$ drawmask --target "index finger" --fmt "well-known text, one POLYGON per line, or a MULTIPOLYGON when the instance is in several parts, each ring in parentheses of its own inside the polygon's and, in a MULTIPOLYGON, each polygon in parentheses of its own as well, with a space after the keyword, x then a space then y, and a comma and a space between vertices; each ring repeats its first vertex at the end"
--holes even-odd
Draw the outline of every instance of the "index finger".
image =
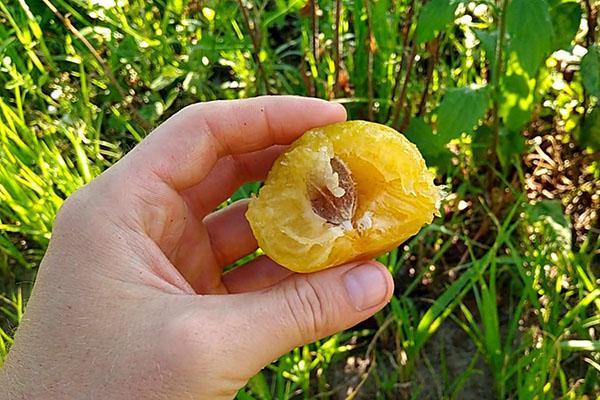
POLYGON ((276 144, 288 144, 308 129, 344 120, 347 116, 343 106, 320 99, 291 96, 264 96, 250 99, 201 103, 186 107, 157 128, 129 154, 130 166, 139 173, 145 170, 159 177, 176 190, 183 190, 200 182, 208 173, 219 158, 229 154, 238 154, 260 150, 276 144))

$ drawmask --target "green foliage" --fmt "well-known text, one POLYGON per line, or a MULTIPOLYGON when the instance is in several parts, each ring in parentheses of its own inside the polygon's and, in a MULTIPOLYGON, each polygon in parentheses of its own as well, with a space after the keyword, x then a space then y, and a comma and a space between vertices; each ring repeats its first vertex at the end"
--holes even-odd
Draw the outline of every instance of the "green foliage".
POLYGON ((516 155, 523 153, 526 149, 525 139, 518 130, 513 130, 502 128, 499 133, 499 145, 497 149, 497 154, 500 162, 503 168, 507 168, 516 155))
POLYGON ((445 30, 447 25, 454 19, 454 14, 459 2, 452 0, 431 0, 430 2, 426 3, 419 14, 418 21, 416 27, 415 39, 417 43, 424 43, 434 38, 436 34, 445 30))
POLYGON ((489 106, 490 99, 489 92, 487 87, 466 87, 449 89, 442 100, 438 109, 437 126, 438 135, 444 138, 446 143, 453 139, 458 137, 463 132, 471 133, 480 120, 484 118, 486 112, 489 106))
POLYGON ((507 129, 514 132, 520 130, 531 118, 532 111, 535 104, 534 92, 536 85, 536 79, 521 67, 515 54, 511 54, 507 63, 506 74, 503 78, 501 84, 501 104, 499 112, 507 129))
POLYGON ((564 3, 560 3, 551 8, 550 12, 552 21, 553 31, 553 38, 552 49, 566 49, 570 46, 578 31, 582 16, 582 9, 578 2, 566 2, 564 3))
MULTIPOLYGON (((244 0, 250 24, 246 24, 238 2, 170 0, 163 2, 126 1, 104 6, 94 2, 59 0, 52 3, 75 30, 64 24, 42 1, 0 1, 0 354, 0 361, 6 356, 38 266, 50 238, 52 221, 64 198, 110 166, 167 117, 191 102, 240 98, 269 93, 311 95, 343 102, 351 119, 368 118, 402 129, 438 173, 438 181, 450 195, 441 203, 440 216, 407 243, 379 258, 396 277, 396 294, 388 307, 365 325, 289 352, 260 373, 237 395, 239 399, 337 398, 348 391, 339 381, 365 380, 353 396, 365 398, 464 398, 474 383, 488 378, 498 398, 592 398, 600 389, 597 327, 600 304, 596 255, 600 244, 592 230, 578 240, 572 232, 577 224, 563 213, 571 194, 529 204, 532 193, 527 181, 534 171, 524 171, 523 152, 535 157, 531 137, 547 124, 558 142, 586 156, 600 146, 600 45, 587 46, 589 34, 578 30, 588 10, 575 1, 517 0, 482 1, 340 0, 339 55, 334 45, 336 36, 335 1, 317 1, 315 49, 309 2, 294 0, 244 0), (444 329, 458 329, 466 335, 464 342, 476 347, 458 373, 451 370, 452 358, 465 347, 442 349, 439 361, 433 348, 444 329), (361 359, 368 367, 349 377, 342 371, 361 359), (588 47, 579 68, 573 45, 588 47), (552 52, 559 49, 568 54, 567 61, 552 52), (424 379, 423 370, 434 371, 424 379)), ((246 183, 223 205, 256 194, 260 183, 246 183)), ((565 170, 576 162, 562 160, 565 170)), ((561 178, 539 169, 535 173, 561 178)))
POLYGON ((600 99, 600 45, 594 44, 588 51, 581 61, 581 66, 582 78, 584 86, 588 91, 592 95, 600 99))
POLYGON ((436 166, 444 170, 449 164, 451 157, 451 155, 446 146, 447 146, 448 141, 441 133, 434 134, 432 127, 419 117, 414 117, 405 131, 405 136, 421 150, 422 154, 429 165, 436 166))
POLYGON ((510 51, 514 51, 523 69, 530 75, 534 75, 538 68, 548 55, 552 49, 553 27, 549 8, 546 0, 511 0, 509 4, 506 17, 507 19, 507 31, 510 36, 510 51))
POLYGON ((588 116, 582 125, 581 130, 579 136, 579 141, 582 147, 588 147, 596 151, 600 150, 600 107, 597 106, 588 116))

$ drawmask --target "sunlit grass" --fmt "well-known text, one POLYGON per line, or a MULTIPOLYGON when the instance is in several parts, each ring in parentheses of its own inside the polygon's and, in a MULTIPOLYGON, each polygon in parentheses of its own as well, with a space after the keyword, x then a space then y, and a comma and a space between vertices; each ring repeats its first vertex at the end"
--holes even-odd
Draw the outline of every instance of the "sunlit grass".
MULTIPOLYGON (((497 91, 491 73, 499 9, 487 0, 457 5, 455 19, 431 39, 413 46, 419 14, 426 3, 407 1, 316 1, 315 14, 306 0, 243 1, 249 21, 245 22, 238 1, 145 1, 0 0, 0 361, 5 358, 22 315, 33 277, 49 240, 55 213, 68 195, 110 166, 164 119, 189 102, 246 97, 267 93, 312 95, 344 103, 351 118, 368 118, 406 128, 434 168, 449 195, 440 207, 441 216, 404 245, 380 258, 396 278, 396 293, 390 305, 364 325, 288 353, 252 379, 237 397, 241 399, 334 398, 404 399, 430 397, 460 399, 480 381, 490 382, 488 392, 501 399, 592 398, 600 393, 600 280, 597 258, 600 242, 593 228, 581 243, 573 243, 572 227, 559 200, 530 204, 524 193, 526 184, 517 149, 527 150, 520 130, 499 129, 499 171, 486 165, 496 116, 492 108, 478 117, 477 130, 449 140, 449 151, 437 132, 439 106, 449 88, 491 85, 497 91), (465 339, 454 347, 439 347, 444 332, 462 333, 465 339), (456 372, 456 352, 469 357, 456 372), (338 22, 335 6, 341 5, 338 22)), ((562 139, 576 146, 581 115, 598 101, 585 90, 578 72, 566 79, 555 56, 538 73, 537 93, 510 93, 516 104, 538 104, 534 115, 551 121, 566 132, 562 139)), ((253 182, 240 189, 231 200, 247 197, 259 187, 253 182)), ((585 31, 576 36, 581 46, 587 45, 585 31)))

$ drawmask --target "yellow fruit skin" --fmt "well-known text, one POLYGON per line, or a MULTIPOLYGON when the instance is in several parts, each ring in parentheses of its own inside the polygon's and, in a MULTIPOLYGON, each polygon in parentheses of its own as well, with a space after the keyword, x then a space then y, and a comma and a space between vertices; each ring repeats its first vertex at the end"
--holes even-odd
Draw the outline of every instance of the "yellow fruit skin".
POLYGON ((295 272, 308 273, 355 260, 372 258, 394 248, 411 236, 417 233, 423 225, 431 222, 435 213, 440 191, 433 183, 434 175, 428 171, 419 150, 401 134, 386 126, 364 121, 348 121, 310 130, 297 140, 275 162, 257 198, 252 198, 246 215, 260 247, 274 261, 295 272), (332 177, 330 160, 333 156, 342 160, 352 173, 357 195, 357 205, 351 228, 331 224, 313 212, 307 189, 309 180, 323 182, 332 177))

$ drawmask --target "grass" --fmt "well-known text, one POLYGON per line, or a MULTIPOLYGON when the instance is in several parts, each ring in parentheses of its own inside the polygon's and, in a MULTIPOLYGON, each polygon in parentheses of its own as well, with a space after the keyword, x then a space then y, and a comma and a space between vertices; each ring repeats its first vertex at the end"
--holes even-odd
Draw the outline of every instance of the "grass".
MULTIPOLYGON (((353 119, 369 119, 399 127, 417 144, 449 194, 440 207, 440 217, 399 248, 379 258, 396 278, 396 292, 389 307, 356 328, 290 352, 256 375, 238 395, 239 399, 337 398, 374 399, 560 398, 577 399, 600 397, 600 278, 597 218, 600 196, 598 158, 587 133, 598 102, 578 65, 576 45, 588 49, 596 43, 596 33, 579 23, 599 11, 582 1, 571 42, 560 47, 571 59, 548 48, 536 71, 525 72, 510 41, 497 40, 499 30, 511 32, 511 4, 539 4, 552 10, 564 2, 554 0, 522 3, 518 0, 462 2, 400 0, 350 1, 259 0, 234 2, 166 0, 152 3, 140 1, 0 0, 0 363, 9 350, 40 261, 50 238, 53 218, 64 198, 123 156, 154 127, 184 105, 198 101, 239 98, 271 93, 310 95, 342 102, 353 119)), ((250 196, 260 186, 254 182, 241 188, 229 201, 250 196)), ((552 20, 554 31, 566 33, 569 22, 552 20)), ((518 32, 525 41, 528 32, 518 32)))

